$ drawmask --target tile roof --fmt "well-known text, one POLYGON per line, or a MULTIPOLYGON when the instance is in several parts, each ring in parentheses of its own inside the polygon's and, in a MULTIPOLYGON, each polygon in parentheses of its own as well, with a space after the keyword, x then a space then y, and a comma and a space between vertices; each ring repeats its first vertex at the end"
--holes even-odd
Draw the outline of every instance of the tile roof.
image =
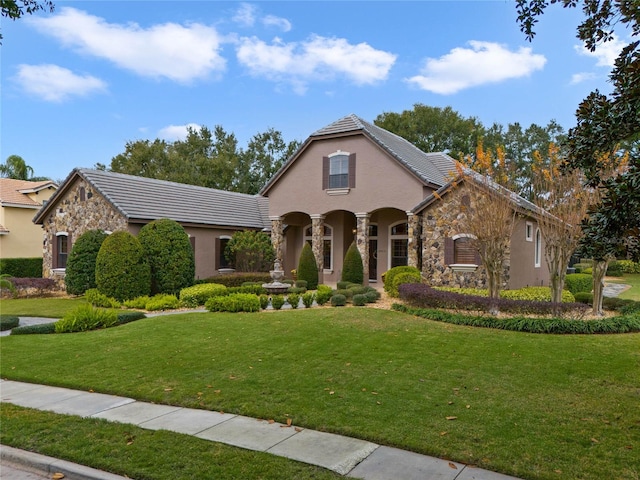
POLYGON ((121 213, 130 221, 135 220, 149 221, 161 218, 170 218, 182 223, 264 229, 270 227, 267 211, 268 207, 268 199, 255 195, 250 195, 142 177, 91 169, 75 169, 65 181, 63 187, 38 214, 34 221, 41 224, 49 206, 55 204, 58 196, 69 187, 74 176, 82 177, 110 202, 121 213))
POLYGON ((0 202, 3 206, 12 205, 27 207, 40 208, 43 203, 32 199, 28 195, 28 193, 33 193, 50 187, 57 188, 56 184, 50 180, 37 182, 20 180, 5 178, 0 178, 0 202))

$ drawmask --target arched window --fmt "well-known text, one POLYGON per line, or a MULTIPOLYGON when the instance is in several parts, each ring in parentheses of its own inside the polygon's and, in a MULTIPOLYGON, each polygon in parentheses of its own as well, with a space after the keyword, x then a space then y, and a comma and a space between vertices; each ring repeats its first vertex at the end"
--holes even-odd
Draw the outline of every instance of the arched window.
POLYGON ((408 263, 408 223, 405 221, 391 225, 389 239, 390 264, 390 268, 397 266, 406 266, 408 263))
POLYGON ((536 230, 535 241, 535 267, 541 267, 542 245, 541 232, 539 228, 536 230))
MULTIPOLYGON (((333 231, 331 226, 324 224, 323 241, 323 270, 332 270, 332 239, 333 231)), ((312 246, 312 225, 307 225, 304 230, 304 241, 308 243, 312 246)))
POLYGON ((57 232, 53 239, 53 244, 52 267, 55 269, 66 269, 66 265, 69 251, 70 251, 70 240, 68 232, 57 232))

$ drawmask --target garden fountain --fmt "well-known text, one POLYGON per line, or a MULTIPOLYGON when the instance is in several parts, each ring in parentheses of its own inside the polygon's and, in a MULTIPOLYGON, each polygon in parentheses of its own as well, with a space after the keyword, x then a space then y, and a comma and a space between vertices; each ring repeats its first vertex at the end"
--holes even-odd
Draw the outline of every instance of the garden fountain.
POLYGON ((286 293, 290 286, 290 285, 286 283, 282 283, 283 278, 284 280, 285 275, 280 262, 277 258, 274 263, 274 268, 270 271, 270 275, 273 280, 269 283, 262 284, 262 287, 270 294, 282 294, 286 293))

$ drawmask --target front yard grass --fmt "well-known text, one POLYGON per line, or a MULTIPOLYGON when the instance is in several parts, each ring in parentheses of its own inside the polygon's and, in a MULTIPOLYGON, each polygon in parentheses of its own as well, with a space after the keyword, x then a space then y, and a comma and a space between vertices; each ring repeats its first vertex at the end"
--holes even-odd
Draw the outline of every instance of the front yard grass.
POLYGON ((626 284, 631 286, 631 288, 621 293, 619 297, 623 299, 629 299, 637 301, 640 301, 640 274, 624 274, 624 277, 608 277, 606 282, 615 283, 621 283, 626 284))
POLYGON ((640 335, 538 335, 450 325, 374 308, 334 308, 246 314, 193 313, 147 318, 116 328, 75 334, 12 336, 1 338, 2 360, 0 374, 5 378, 129 396, 141 400, 241 414, 284 422, 291 417, 294 425, 347 435, 474 465, 528 479, 632 479, 640 476, 640 409, 640 335))
POLYGON ((0 311, 2 315, 10 315, 31 317, 62 318, 65 313, 78 307, 79 305, 87 303, 84 297, 44 297, 42 298, 18 298, 14 299, 10 298, 0 300, 0 311))

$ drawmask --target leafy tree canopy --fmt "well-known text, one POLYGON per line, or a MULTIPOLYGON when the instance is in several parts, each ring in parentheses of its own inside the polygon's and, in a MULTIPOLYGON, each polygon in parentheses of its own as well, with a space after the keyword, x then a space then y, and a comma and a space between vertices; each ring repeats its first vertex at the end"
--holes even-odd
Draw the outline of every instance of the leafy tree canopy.
MULTIPOLYGON (((300 142, 285 143, 280 132, 270 129, 265 132, 254 135, 249 142, 246 151, 239 147, 234 133, 228 133, 219 125, 212 130, 206 127, 198 129, 189 128, 186 139, 173 142, 157 139, 153 141, 143 140, 128 142, 125 147, 125 152, 113 157, 108 170, 128 174, 251 194, 256 194, 267 181, 298 148, 300 142)), ((97 164, 98 169, 108 169, 105 165, 97 164)))
POLYGON ((35 181, 43 181, 50 179, 46 177, 33 177, 34 172, 33 168, 26 164, 25 160, 18 155, 10 155, 6 160, 4 164, 0 164, 0 177, 20 180, 35 181))
MULTIPOLYGON (((49 0, 40 1, 36 0, 1 0, 1 16, 13 20, 20 18, 25 14, 32 14, 38 11, 46 11, 53 12, 54 8, 54 3, 49 0)), ((2 33, 0 33, 0 45, 3 38, 2 33)))

